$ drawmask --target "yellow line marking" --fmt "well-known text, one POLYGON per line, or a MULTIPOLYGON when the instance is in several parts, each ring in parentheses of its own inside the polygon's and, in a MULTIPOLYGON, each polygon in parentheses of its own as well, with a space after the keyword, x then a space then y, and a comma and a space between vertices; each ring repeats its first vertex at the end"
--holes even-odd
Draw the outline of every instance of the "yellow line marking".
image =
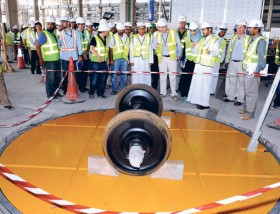
POLYGON ((233 133, 239 133, 239 131, 235 130, 236 131, 226 130, 207 130, 193 129, 182 129, 182 131, 186 131, 201 132, 218 132, 233 133))
POLYGON ((96 128, 97 126, 83 125, 64 125, 50 124, 42 124, 42 126, 46 126, 59 127, 80 127, 85 128, 83 127, 90 128, 96 128))

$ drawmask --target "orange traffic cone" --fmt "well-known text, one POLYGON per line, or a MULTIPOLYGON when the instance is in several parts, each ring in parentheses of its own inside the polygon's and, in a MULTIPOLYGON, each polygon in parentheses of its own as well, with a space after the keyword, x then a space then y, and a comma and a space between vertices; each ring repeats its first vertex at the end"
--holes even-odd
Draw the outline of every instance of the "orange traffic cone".
POLYGON ((84 99, 80 99, 78 92, 78 90, 75 73, 75 69, 73 59, 74 58, 70 57, 68 69, 68 79, 67 92, 64 99, 63 100, 64 103, 73 103, 82 102, 86 101, 84 99))
POLYGON ((19 69, 23 69, 26 68, 23 58, 23 57, 20 44, 18 44, 18 67, 19 69))

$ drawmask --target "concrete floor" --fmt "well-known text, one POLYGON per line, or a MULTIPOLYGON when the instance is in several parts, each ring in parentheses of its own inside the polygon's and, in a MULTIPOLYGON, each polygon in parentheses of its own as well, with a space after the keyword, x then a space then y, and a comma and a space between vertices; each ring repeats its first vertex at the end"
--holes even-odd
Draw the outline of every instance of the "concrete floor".
MULTIPOLYGON (((40 83, 39 83, 41 76, 39 75, 32 75, 29 69, 16 70, 16 72, 4 74, 6 84, 11 102, 15 109, 11 111, 7 110, 0 106, 0 124, 12 124, 23 120, 30 115, 47 100, 45 92, 45 85, 40 83)), ((195 106, 188 103, 184 103, 182 98, 179 98, 178 101, 174 101, 170 96, 163 98, 163 102, 164 110, 176 111, 190 114, 211 119, 229 125, 242 131, 250 135, 254 130, 263 105, 269 90, 265 88, 263 83, 260 84, 260 94, 258 106, 255 119, 247 121, 242 121, 238 112, 239 108, 233 105, 233 103, 226 103, 211 96, 210 104, 211 108, 210 110, 197 110, 195 106)), ((110 96, 111 89, 107 89, 106 94, 109 95, 107 99, 97 98, 90 100, 87 93, 80 94, 81 98, 84 98, 86 101, 82 103, 72 104, 65 104, 61 102, 52 102, 44 111, 34 118, 26 123, 16 127, 10 128, 0 128, 0 154, 11 141, 22 133, 31 128, 44 121, 65 115, 80 112, 101 109, 114 109, 116 96, 110 96)), ((268 128, 265 124, 272 122, 279 117, 280 110, 270 110, 266 118, 265 122, 262 128, 262 133, 261 140, 274 154, 279 161, 280 155, 280 131, 268 128)), ((0 198, 0 202, 6 205, 5 199, 0 198)), ((0 205, 0 212, 5 213, 4 208, 0 205)), ((18 65, 14 63, 12 65, 15 69, 18 65)))

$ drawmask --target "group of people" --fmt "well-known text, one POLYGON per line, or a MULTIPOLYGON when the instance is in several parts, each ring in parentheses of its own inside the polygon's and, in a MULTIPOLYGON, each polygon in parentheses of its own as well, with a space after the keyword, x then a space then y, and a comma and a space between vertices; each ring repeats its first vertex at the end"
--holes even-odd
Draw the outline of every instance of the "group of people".
MULTIPOLYGON (((43 70, 47 70, 46 75, 46 91, 47 97, 51 97, 59 85, 61 78, 61 72, 51 72, 59 70, 67 71, 70 57, 73 57, 76 71, 78 88, 82 93, 88 91, 90 99, 94 99, 95 93, 98 97, 106 98, 105 87, 112 87, 111 95, 115 95, 127 85, 140 83, 149 85, 159 91, 162 98, 167 95, 167 89, 169 85, 173 100, 178 101, 178 91, 185 101, 196 105, 198 109, 209 109, 210 94, 215 94, 219 75, 220 66, 224 62, 228 68, 225 89, 224 102, 232 102, 237 106, 244 106, 240 111, 242 120, 247 120, 253 118, 255 113, 257 103, 260 78, 259 73, 266 67, 266 42, 261 33, 263 26, 262 20, 254 19, 247 23, 244 19, 236 22, 236 31, 228 45, 225 36, 228 29, 227 24, 221 24, 214 33, 214 26, 209 22, 203 22, 200 27, 199 22, 192 22, 187 25, 187 20, 185 16, 180 16, 178 20, 178 28, 174 30, 168 28, 168 23, 166 19, 162 18, 147 28, 145 23, 138 22, 134 33, 130 22, 124 23, 120 22, 114 23, 101 19, 97 30, 92 22, 86 21, 81 17, 70 20, 67 16, 59 19, 52 17, 46 17, 46 29, 42 31, 42 26, 40 22, 31 23, 29 28, 23 31, 22 36, 23 43, 26 47, 30 47, 32 67, 31 65, 31 73, 41 73, 40 65, 43 70), (179 80, 177 71, 182 71, 179 80), (86 86, 89 78, 89 90, 86 86), (110 71, 108 73, 95 71, 110 71), (127 73, 132 73, 130 79, 127 73), (245 34, 247 29, 249 35, 245 34)), ((63 93, 67 93, 67 78, 65 78, 62 88, 63 93)), ((63 96, 58 93, 56 97, 63 96)))

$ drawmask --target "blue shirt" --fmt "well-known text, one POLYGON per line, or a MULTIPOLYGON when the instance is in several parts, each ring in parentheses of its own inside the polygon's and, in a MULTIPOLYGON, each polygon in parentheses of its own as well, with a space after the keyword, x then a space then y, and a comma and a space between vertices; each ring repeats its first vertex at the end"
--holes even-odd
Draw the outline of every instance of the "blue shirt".
POLYGON ((82 43, 79 33, 71 29, 70 28, 67 32, 66 30, 61 31, 61 35, 58 41, 58 42, 60 49, 64 49, 66 48, 64 44, 62 39, 63 35, 64 35, 67 48, 70 49, 74 48, 74 33, 76 33, 76 46, 75 50, 61 50, 60 52, 60 56, 61 60, 64 60, 69 61, 69 58, 72 57, 74 61, 77 61, 78 59, 78 55, 82 55, 83 54, 82 43))
MULTIPOLYGON (((38 40, 38 44, 40 45, 44 45, 47 41, 47 38, 44 32, 43 30, 43 32, 39 34, 38 40)), ((54 32, 47 31, 53 36, 57 41, 57 39, 55 35, 54 32)))
MULTIPOLYGON (((231 56, 231 60, 240 60, 240 61, 244 60, 243 47, 243 45, 246 34, 244 34, 239 40, 238 35, 236 35, 237 37, 233 45, 233 48, 231 56)), ((230 49, 230 44, 229 47, 230 49)), ((229 54, 229 51, 228 52, 229 54)))

